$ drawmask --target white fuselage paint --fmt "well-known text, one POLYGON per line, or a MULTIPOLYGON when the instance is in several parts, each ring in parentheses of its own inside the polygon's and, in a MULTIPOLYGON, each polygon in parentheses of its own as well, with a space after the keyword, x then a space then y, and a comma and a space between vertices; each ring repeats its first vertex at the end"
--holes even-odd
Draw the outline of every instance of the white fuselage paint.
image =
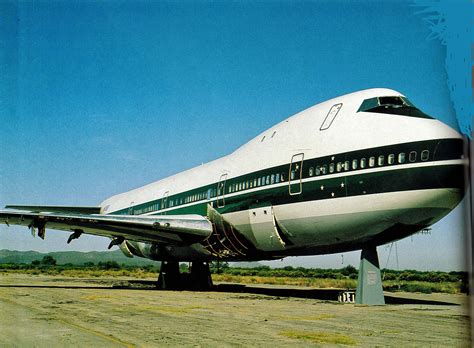
MULTIPOLYGON (((369 89, 330 100, 307 109, 273 126, 229 155, 219 159, 131 191, 114 196, 101 203, 103 213, 109 214, 138 204, 160 199, 165 195, 173 195, 217 182, 223 174, 227 174, 227 180, 267 168, 289 164, 293 156, 302 153, 305 159, 322 157, 345 152, 434 139, 445 139, 462 138, 458 133, 439 121, 431 119, 366 112, 356 112, 364 99, 383 96, 403 96, 398 92, 387 89, 369 89), (330 127, 324 130, 319 130, 332 106, 342 104, 330 127)), ((396 223, 409 223, 412 214, 417 214, 420 218, 432 216, 427 211, 434 209, 439 210, 436 219, 432 219, 431 224, 445 215, 458 204, 463 194, 462 190, 434 189, 395 192, 328 199, 275 205, 272 212, 259 210, 258 214, 274 214, 275 218, 292 240, 292 245, 287 245, 281 240, 276 240, 270 231, 268 238, 274 238, 268 243, 259 243, 260 236, 254 235, 263 231, 256 224, 268 224, 268 230, 272 228, 270 218, 261 220, 254 209, 243 210, 225 214, 225 218, 239 229, 246 237, 263 250, 276 252, 287 249, 307 247, 329 246, 333 244, 364 240, 396 223)), ((401 171, 411 168, 433 167, 433 163, 407 163, 396 168, 401 171)), ((287 181, 267 186, 254 188, 244 191, 249 194, 275 187, 289 186, 287 181)), ((303 183, 346 176, 344 172, 334 173, 330 176, 305 178, 303 183)), ((179 206, 183 208, 208 202, 216 208, 216 197, 193 202, 179 206)), ((387 167, 375 167, 357 171, 356 175, 387 171, 387 167)), ((440 161, 435 165, 460 164, 456 161, 440 161)), ((241 192, 225 193, 225 198, 239 196, 241 192)), ((164 213, 176 208, 167 208, 159 212, 164 213)))

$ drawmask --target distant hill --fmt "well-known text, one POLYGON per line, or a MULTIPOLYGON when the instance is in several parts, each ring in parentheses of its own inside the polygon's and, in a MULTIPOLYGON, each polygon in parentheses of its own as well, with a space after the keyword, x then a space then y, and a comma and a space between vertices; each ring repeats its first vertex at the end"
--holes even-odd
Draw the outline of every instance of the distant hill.
POLYGON ((69 251, 59 252, 41 253, 34 251, 15 251, 3 249, 4 250, 0 250, 0 263, 12 263, 21 264, 19 263, 29 264, 35 260, 41 260, 44 256, 49 255, 55 258, 58 264, 64 264, 69 263, 77 265, 81 265, 87 262, 92 262, 96 265, 98 262, 115 261, 120 264, 141 266, 150 264, 157 265, 157 262, 148 259, 136 257, 128 258, 119 250, 109 251, 99 251, 85 252, 69 251))

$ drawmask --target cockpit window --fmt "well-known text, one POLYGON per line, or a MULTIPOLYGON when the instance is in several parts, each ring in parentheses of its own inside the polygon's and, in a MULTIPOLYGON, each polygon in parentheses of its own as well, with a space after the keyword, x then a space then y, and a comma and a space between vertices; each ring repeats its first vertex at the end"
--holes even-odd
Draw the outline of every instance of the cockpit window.
POLYGON ((407 116, 424 118, 433 119, 414 106, 407 98, 399 96, 385 96, 383 97, 377 97, 364 100, 359 108, 358 112, 368 112, 390 114, 407 116))

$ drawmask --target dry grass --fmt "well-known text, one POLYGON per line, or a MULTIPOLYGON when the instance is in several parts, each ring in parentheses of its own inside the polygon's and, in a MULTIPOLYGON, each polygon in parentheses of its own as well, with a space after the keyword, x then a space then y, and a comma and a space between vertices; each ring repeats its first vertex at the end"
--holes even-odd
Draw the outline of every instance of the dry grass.
MULTIPOLYGON (((357 279, 342 279, 301 277, 235 275, 229 274, 213 274, 212 277, 215 282, 223 282, 247 284, 260 284, 296 286, 318 288, 347 289, 355 289, 357 285, 357 279)), ((141 279, 158 279, 158 273, 139 268, 133 269, 111 269, 107 270, 90 268, 62 269, 53 267, 45 269, 2 269, 0 273, 16 273, 34 275, 58 275, 66 277, 81 278, 99 278, 103 277, 112 278, 118 278, 123 277, 141 279)), ((428 293, 444 293, 457 294, 461 293, 462 287, 462 282, 451 282, 443 281, 437 282, 415 281, 407 281, 383 280, 384 291, 398 291, 428 293)))
POLYGON ((336 333, 326 332, 321 332, 293 331, 285 331, 280 333, 280 335, 289 338, 307 340, 316 343, 328 344, 351 345, 356 345, 356 341, 352 338, 346 335, 336 333))
POLYGON ((213 280, 221 282, 241 283, 248 284, 259 284, 282 285, 301 286, 305 287, 326 288, 351 289, 356 287, 357 283, 356 279, 333 279, 311 278, 307 278, 303 277, 299 278, 289 277, 273 277, 251 276, 241 276, 225 274, 213 274, 213 280))
POLYGON ((3 270, 3 273, 17 273, 35 275, 59 275, 67 277, 80 278, 88 278, 92 277, 96 278, 103 277, 131 277, 141 279, 153 278, 157 279, 157 272, 148 272, 142 269, 131 270, 121 269, 116 270, 114 269, 107 270, 95 269, 63 269, 51 268, 49 269, 40 270, 36 269, 14 270, 3 270))

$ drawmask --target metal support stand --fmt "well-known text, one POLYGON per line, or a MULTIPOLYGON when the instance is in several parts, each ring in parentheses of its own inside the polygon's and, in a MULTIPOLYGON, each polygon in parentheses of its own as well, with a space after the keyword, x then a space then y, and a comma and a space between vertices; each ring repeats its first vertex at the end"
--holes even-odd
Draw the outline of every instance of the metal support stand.
POLYGON ((212 288, 213 284, 209 266, 209 262, 200 262, 196 261, 191 263, 190 284, 193 289, 200 290, 208 290, 212 288))
POLYGON ((381 276, 376 246, 372 245, 367 245, 362 249, 359 269, 355 303, 357 304, 378 305, 384 305, 385 301, 383 292, 381 276))
POLYGON ((179 262, 163 261, 161 267, 157 285, 158 289, 167 290, 181 290, 185 289, 196 290, 209 290, 213 287, 209 264, 208 262, 203 262, 195 261, 191 263, 190 272, 181 274, 179 270, 179 262))
POLYGON ((180 288, 181 284, 181 275, 179 271, 179 262, 175 262, 163 261, 161 265, 158 281, 157 288, 164 290, 176 289, 180 288))

